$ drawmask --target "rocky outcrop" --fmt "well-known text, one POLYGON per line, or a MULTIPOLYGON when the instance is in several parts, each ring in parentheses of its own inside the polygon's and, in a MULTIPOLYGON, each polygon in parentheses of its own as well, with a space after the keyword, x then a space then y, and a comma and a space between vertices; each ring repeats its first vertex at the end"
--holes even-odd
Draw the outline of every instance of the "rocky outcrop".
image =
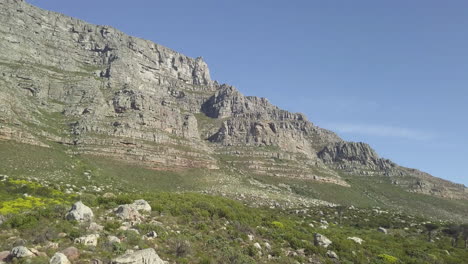
POLYGON ((367 144, 346 142, 332 132, 314 125, 302 114, 289 112, 272 105, 267 99, 241 94, 235 87, 225 84, 221 85, 211 79, 209 68, 202 58, 191 58, 153 42, 129 36, 109 26, 92 25, 76 19, 34 7, 23 1, 6 0, 0 2, 0 139, 47 147, 57 142, 67 147, 67 153, 90 155, 115 159, 158 170, 191 169, 230 171, 243 175, 264 175, 287 179, 294 178, 350 186, 340 177, 341 172, 353 175, 368 176, 374 175, 400 177, 393 182, 411 191, 457 199, 468 199, 467 189, 411 169, 403 168, 388 160, 380 158, 367 144))
POLYGON ((402 175, 402 173, 397 172, 397 165, 389 160, 381 158, 378 155, 369 145, 361 142, 339 142, 324 147, 321 151, 318 152, 318 156, 324 163, 341 170, 361 175, 371 174, 375 172, 379 173, 383 173, 387 175, 402 175))
POLYGON ((317 233, 315 234, 314 235, 314 245, 326 248, 332 244, 332 241, 325 236, 321 234, 317 233))
POLYGON ((119 207, 115 209, 115 213, 117 217, 123 220, 127 220, 134 221, 140 220, 142 216, 141 215, 136 208, 130 205, 120 205, 119 207))
POLYGON ((165 263, 158 255, 154 249, 150 248, 148 249, 140 250, 133 253, 126 254, 113 260, 112 259, 112 264, 165 264, 165 263))
POLYGON ((80 222, 89 222, 93 220, 94 215, 91 209, 80 201, 73 204, 73 205, 69 212, 66 214, 65 218, 68 220, 74 220, 80 222))

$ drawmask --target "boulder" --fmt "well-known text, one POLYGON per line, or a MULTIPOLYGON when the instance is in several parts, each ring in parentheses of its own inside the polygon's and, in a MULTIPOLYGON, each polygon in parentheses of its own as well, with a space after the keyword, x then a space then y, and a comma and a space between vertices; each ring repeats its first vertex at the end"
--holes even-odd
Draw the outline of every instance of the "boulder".
POLYGON ((65 218, 68 220, 75 220, 79 222, 89 222, 93 220, 94 215, 91 209, 80 201, 73 204, 73 205, 69 212, 66 214, 65 218))
POLYGON ((258 243, 254 243, 253 245, 256 249, 261 250, 262 250, 262 248, 260 244, 258 243))
POLYGON ((136 221, 141 219, 141 215, 136 208, 130 205, 121 205, 114 211, 117 217, 123 220, 125 220, 136 221))
POLYGON ((75 247, 69 247, 61 251, 69 260, 75 260, 79 258, 80 254, 79 250, 75 247))
POLYGON ((147 249, 141 250, 130 253, 130 252, 112 260, 111 264, 165 264, 165 263, 158 255, 154 249, 151 248, 147 249))
POLYGON ((97 246, 98 241, 99 237, 99 234, 93 234, 89 235, 77 238, 74 241, 74 243, 78 244, 82 244, 88 246, 97 246))
POLYGON ((36 255, 27 248, 23 246, 19 246, 14 248, 10 251, 10 257, 13 258, 20 258, 33 257, 36 255))
POLYGON ((326 248, 333 243, 332 242, 332 241, 325 236, 321 234, 317 233, 315 233, 314 236, 314 245, 319 246, 326 248))
POLYGON ((152 210, 152 209, 148 202, 144 200, 137 200, 133 203, 129 205, 139 211, 151 212, 152 210))
POLYGON ((55 253, 53 257, 50 259, 49 264, 71 264, 71 263, 65 254, 58 252, 56 253, 55 253))

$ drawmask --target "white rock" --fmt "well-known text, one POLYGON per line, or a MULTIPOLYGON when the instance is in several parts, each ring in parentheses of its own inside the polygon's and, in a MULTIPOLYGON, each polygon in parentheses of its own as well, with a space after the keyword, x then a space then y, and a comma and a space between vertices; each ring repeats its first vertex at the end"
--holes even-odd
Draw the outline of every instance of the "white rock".
POLYGON ((347 239, 351 240, 358 244, 362 244, 364 241, 364 240, 358 237, 348 237, 347 239))
POLYGON ((317 233, 315 233, 314 236, 314 243, 316 246, 320 246, 326 248, 333 243, 332 242, 332 241, 325 236, 321 234, 317 233))
POLYGON ((262 248, 260 244, 258 243, 254 243, 253 246, 259 250, 263 249, 262 248))
POLYGON ((152 209, 148 202, 144 200, 138 200, 134 201, 130 206, 131 206, 137 210, 140 211, 151 212, 152 210, 152 209))
POLYGON ((379 226, 378 231, 385 234, 389 234, 388 233, 387 229, 383 228, 384 227, 380 227, 379 226))
POLYGON ((164 264, 166 263, 162 260, 160 258, 154 249, 150 248, 148 249, 147 249, 136 251, 132 253, 128 253, 113 260, 112 259, 112 264, 164 264))
POLYGON ((12 257, 21 258, 32 257, 36 255, 27 248, 23 246, 19 246, 14 248, 10 251, 10 256, 12 257))
POLYGON ((333 251, 329 250, 327 252, 327 256, 330 258, 335 259, 339 259, 338 255, 333 251))
POLYGON ((52 264, 71 264, 71 263, 66 256, 62 253, 58 253, 60 252, 56 253, 55 253, 53 257, 50 259, 49 263, 52 264))
POLYGON ((94 215, 91 209, 85 205, 80 201, 73 204, 73 205, 69 212, 65 216, 67 220, 75 220, 81 222, 93 221, 92 220, 94 216, 94 215))
POLYGON ((74 241, 74 243, 78 244, 82 244, 88 246, 97 246, 98 240, 100 236, 98 235, 100 234, 92 234, 90 235, 89 235, 77 238, 74 241))
POLYGON ((129 205, 120 205, 115 211, 116 216, 121 219, 126 220, 136 221, 141 219, 141 216, 137 209, 129 205))
POLYGON ((109 243, 120 243, 121 241, 118 237, 114 236, 108 236, 108 238, 107 238, 109 243))

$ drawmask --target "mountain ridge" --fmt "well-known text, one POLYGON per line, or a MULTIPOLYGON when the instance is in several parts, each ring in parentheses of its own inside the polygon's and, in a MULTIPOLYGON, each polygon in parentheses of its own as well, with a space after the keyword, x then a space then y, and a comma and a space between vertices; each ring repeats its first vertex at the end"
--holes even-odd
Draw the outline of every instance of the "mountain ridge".
POLYGON ((316 126, 300 113, 292 113, 274 106, 264 98, 242 95, 235 87, 212 81, 208 66, 201 57, 194 59, 150 41, 129 36, 113 27, 92 25, 80 20, 37 8, 19 0, 8 0, 1 3, 0 48, 4 51, 0 55, 1 88, 0 93, 0 139, 49 147, 53 141, 68 147, 66 153, 88 154, 132 162, 157 170, 171 170, 177 168, 217 170, 220 174, 232 170, 239 174, 282 178, 286 181, 293 178, 315 182, 335 184, 348 187, 347 176, 387 176, 392 183, 408 191, 459 200, 468 200, 468 189, 462 185, 450 182, 413 169, 405 168, 379 156, 370 146, 364 143, 346 142, 331 131, 316 126))

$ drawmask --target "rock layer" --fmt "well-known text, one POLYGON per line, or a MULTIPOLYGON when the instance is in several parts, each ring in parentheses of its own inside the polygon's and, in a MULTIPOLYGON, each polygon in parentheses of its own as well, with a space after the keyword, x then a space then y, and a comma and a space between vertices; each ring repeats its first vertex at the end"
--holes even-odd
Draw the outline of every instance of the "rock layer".
POLYGON ((368 144, 345 142, 332 132, 315 126, 302 114, 285 111, 269 103, 267 99, 242 95, 236 88, 226 84, 221 85, 211 79, 208 67, 202 58, 191 58, 150 41, 129 36, 109 26, 97 26, 59 14, 39 9, 22 1, 5 0, 0 3, 0 140, 10 140, 47 147, 56 142, 68 146, 69 152, 109 157, 160 170, 178 168, 227 169, 240 174, 263 175, 285 178, 298 178, 350 186, 340 175, 381 176, 395 177, 394 182, 412 191, 458 199, 467 199, 468 193, 466 187, 442 180, 416 170, 401 167, 390 161, 379 157, 368 144))

